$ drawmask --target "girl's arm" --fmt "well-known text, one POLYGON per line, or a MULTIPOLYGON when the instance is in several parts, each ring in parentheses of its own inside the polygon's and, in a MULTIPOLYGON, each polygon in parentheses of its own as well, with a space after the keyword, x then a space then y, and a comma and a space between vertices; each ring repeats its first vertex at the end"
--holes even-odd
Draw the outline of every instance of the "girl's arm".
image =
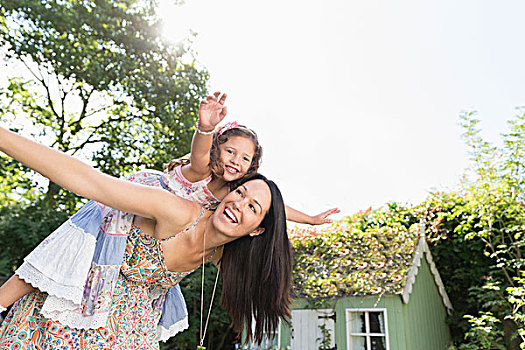
POLYGON ((14 274, 0 287, 0 308, 2 307, 6 308, 22 297, 35 289, 31 284, 27 283, 18 277, 18 275, 14 274))
POLYGON ((0 127, 0 150, 46 177, 60 186, 82 196, 102 203, 112 208, 157 220, 161 218, 170 220, 170 224, 183 227, 192 220, 193 210, 177 210, 177 215, 173 215, 173 208, 180 208, 189 207, 195 204, 171 194, 164 190, 137 184, 118 179, 104 174, 90 166, 70 156, 30 140, 0 127))
POLYGON ((297 223, 315 225, 319 225, 332 222, 332 220, 327 218, 330 215, 339 213, 341 211, 337 208, 333 208, 314 216, 311 216, 290 207, 286 205, 286 219, 297 223))
POLYGON ((200 181, 209 176, 211 172, 209 167, 210 157, 210 151, 212 144, 214 130, 217 125, 223 120, 227 113, 227 109, 224 105, 227 95, 216 91, 213 96, 209 96, 204 100, 201 101, 199 108, 199 119, 195 133, 192 140, 190 159, 190 163, 182 167, 182 172, 185 178, 192 182, 200 181))

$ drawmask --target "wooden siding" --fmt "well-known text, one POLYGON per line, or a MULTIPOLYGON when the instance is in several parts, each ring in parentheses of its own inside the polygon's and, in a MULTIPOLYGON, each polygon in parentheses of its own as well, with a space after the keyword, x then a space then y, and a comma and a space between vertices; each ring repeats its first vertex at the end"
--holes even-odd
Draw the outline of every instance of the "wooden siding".
POLYGON ((450 342, 450 333, 447 325, 445 321, 446 315, 446 309, 431 272, 427 261, 424 257, 418 272, 417 278, 410 295, 408 304, 402 304, 404 329, 406 341, 406 350, 446 350, 450 342))
MULTIPOLYGON (((380 298, 376 296, 356 297, 349 297, 337 299, 327 303, 324 307, 329 308, 334 308, 336 313, 335 334, 335 339, 337 346, 337 350, 347 350, 346 309, 387 309, 386 314, 388 330, 389 350, 406 350, 405 336, 403 328, 403 314, 401 308, 401 299, 399 295, 386 295, 380 298)), ((281 349, 285 349, 291 345, 291 330, 286 324, 282 323, 281 328, 281 349)), ((303 299, 296 299, 292 309, 309 309, 309 303, 303 299)))
POLYGON ((322 337, 322 333, 319 327, 324 324, 329 332, 331 333, 331 342, 330 347, 334 347, 335 345, 334 329, 335 321, 328 316, 334 315, 334 309, 303 309, 297 310, 297 309, 292 311, 292 327, 290 343, 292 349, 311 350, 318 350, 320 342, 318 339, 322 337))
MULTIPOLYGON (((402 302, 400 295, 385 295, 380 298, 376 296, 352 297, 341 298, 327 302, 322 308, 333 308, 336 314, 335 333, 335 339, 337 346, 337 350, 348 350, 348 336, 346 326, 347 322, 346 309, 386 309, 386 320, 388 335, 389 350, 446 350, 450 342, 450 333, 445 321, 446 315, 446 309, 431 272, 427 260, 423 258, 407 305, 402 302)), ((282 322, 280 332, 280 349, 286 349, 291 345, 291 328, 282 322)), ((296 310, 312 308, 306 299, 295 299, 292 309, 296 310)))

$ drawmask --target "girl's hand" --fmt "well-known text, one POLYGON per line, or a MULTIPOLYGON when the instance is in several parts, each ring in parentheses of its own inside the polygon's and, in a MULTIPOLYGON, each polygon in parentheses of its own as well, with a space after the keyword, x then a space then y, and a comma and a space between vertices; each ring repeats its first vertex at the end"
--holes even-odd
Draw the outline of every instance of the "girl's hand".
POLYGON ((222 93, 222 97, 220 92, 216 92, 211 96, 207 96, 207 98, 201 101, 199 108, 199 129, 204 132, 213 131, 218 124, 224 119, 227 113, 227 107, 224 105, 227 95, 222 93))
POLYGON ((327 218, 330 215, 339 213, 341 211, 337 208, 333 208, 311 217, 309 224, 314 225, 319 225, 332 222, 332 220, 327 218))

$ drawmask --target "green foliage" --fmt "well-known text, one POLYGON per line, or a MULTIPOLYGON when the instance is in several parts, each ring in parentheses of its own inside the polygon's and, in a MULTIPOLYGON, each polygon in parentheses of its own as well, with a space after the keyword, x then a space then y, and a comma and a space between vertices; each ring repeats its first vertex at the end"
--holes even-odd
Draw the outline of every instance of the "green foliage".
MULTIPOLYGON (((199 343, 200 325, 200 315, 201 285, 202 271, 200 267, 181 281, 181 286, 189 313, 189 329, 183 332, 178 334, 164 344, 161 343, 161 349, 179 350, 192 349, 196 348, 199 343)), ((217 289, 213 304, 204 345, 208 349, 232 349, 236 340, 234 334, 229 329, 230 323, 230 319, 227 313, 219 305, 222 282, 220 277, 219 279, 217 289)), ((205 286, 203 329, 205 323, 217 272, 217 269, 214 264, 208 263, 205 268, 205 286)))
POLYGON ((468 315, 465 316, 471 326, 465 335, 465 340, 468 342, 457 346, 451 346, 448 350, 467 350, 490 349, 499 349, 503 350, 506 348, 502 345, 503 341, 503 333, 498 326, 501 322, 500 320, 495 317, 489 312, 484 313, 482 312, 479 317, 475 317, 468 315))
POLYGON ((66 220, 69 215, 68 211, 58 211, 54 208, 49 206, 47 202, 42 200, 37 200, 29 204, 13 202, 0 206, 0 246, 3 248, 0 256, 0 276, 9 276, 21 264, 23 259, 33 248, 66 220))
POLYGON ((490 258, 483 254, 485 244, 480 240, 472 239, 466 241, 464 232, 457 228, 468 220, 472 213, 466 210, 466 201, 461 194, 453 192, 446 193, 440 192, 433 194, 416 209, 426 224, 427 239, 435 262, 453 306, 454 310, 449 319, 449 324, 453 340, 460 342, 464 341, 464 334, 471 327, 463 315, 468 314, 477 314, 481 307, 481 302, 477 296, 468 292, 470 288, 481 287, 489 277, 491 262, 490 258))
POLYGON ((428 226, 428 234, 435 260, 456 311, 450 321, 453 337, 459 349, 482 348, 518 348, 520 343, 523 348, 524 332, 522 296, 524 292, 522 280, 524 260, 523 255, 525 220, 524 192, 525 140, 525 117, 522 110, 518 110, 518 114, 509 124, 510 132, 503 135, 503 147, 495 147, 481 138, 474 112, 461 115, 465 141, 470 150, 470 163, 469 172, 463 181, 459 190, 451 193, 435 193, 422 206, 422 214, 428 226))
POLYGON ((321 333, 321 337, 315 338, 317 339, 315 340, 319 342, 319 350, 327 350, 331 349, 331 334, 330 330, 325 323, 322 324, 317 327, 320 329, 321 333))
POLYGON ((206 93, 207 72, 195 66, 189 44, 171 45, 158 35, 160 23, 155 14, 156 1, 81 1, 0 0, 0 44, 6 48, 8 57, 23 62, 34 77, 29 81, 11 77, 9 87, 0 91, 0 119, 14 124, 32 124, 32 136, 40 136, 41 141, 71 154, 84 154, 91 157, 101 169, 114 175, 121 175, 141 166, 161 168, 163 163, 188 151, 199 101, 206 93))
POLYGON ((386 208, 361 212, 336 223, 321 231, 296 229, 289 232, 295 253, 295 260, 293 272, 294 295, 323 299, 340 296, 367 294, 397 293, 401 291, 405 281, 405 277, 412 261, 419 233, 418 219, 408 209, 392 202, 386 208))

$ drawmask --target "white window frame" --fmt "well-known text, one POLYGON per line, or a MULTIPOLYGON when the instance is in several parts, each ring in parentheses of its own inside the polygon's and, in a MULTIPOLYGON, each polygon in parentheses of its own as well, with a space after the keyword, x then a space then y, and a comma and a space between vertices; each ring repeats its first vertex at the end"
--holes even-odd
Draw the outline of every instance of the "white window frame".
POLYGON ((389 343, 388 329, 388 325, 387 308, 346 308, 345 311, 346 324, 347 344, 347 350, 353 350, 351 340, 352 336, 357 336, 366 337, 366 345, 367 349, 371 349, 370 336, 376 336, 385 337, 386 346, 386 350, 390 350, 389 343), (370 333, 369 312, 382 312, 384 316, 384 321, 385 333, 370 333), (351 318, 349 314, 353 312, 365 312, 365 323, 366 333, 351 333, 351 318))

